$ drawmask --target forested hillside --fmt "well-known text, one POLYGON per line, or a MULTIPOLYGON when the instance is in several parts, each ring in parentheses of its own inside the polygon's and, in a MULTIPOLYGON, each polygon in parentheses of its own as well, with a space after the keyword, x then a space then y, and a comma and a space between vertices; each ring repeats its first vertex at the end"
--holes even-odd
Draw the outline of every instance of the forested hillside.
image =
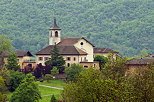
POLYGON ((154 55, 154 1, 152 0, 0 0, 0 34, 6 34, 11 39, 16 50, 28 50, 34 53, 48 45, 48 36, 49 28, 52 27, 54 15, 57 19, 57 23, 62 30, 62 37, 84 37, 91 41, 95 46, 100 47, 105 47, 120 51, 124 56, 130 56, 139 55, 141 51, 146 51, 154 55))

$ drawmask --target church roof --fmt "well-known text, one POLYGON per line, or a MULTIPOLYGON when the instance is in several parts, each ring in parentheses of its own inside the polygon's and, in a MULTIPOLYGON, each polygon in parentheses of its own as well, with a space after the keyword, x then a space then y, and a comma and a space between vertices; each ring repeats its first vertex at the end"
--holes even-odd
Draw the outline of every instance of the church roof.
POLYGON ((66 37, 62 38, 60 43, 58 43, 58 45, 63 46, 72 46, 80 40, 83 39, 85 40, 94 47, 94 45, 84 38, 82 37, 66 37))
MULTIPOLYGON (((57 47, 59 50, 61 55, 87 55, 87 53, 73 46, 63 46, 57 45, 57 47)), ((53 49, 54 45, 50 45, 45 48, 36 53, 36 55, 50 55, 51 50, 53 49)))
POLYGON ((49 29, 51 30, 61 30, 58 26, 56 22, 56 18, 54 18, 54 24, 52 28, 49 29))
MULTIPOLYGON (((109 48, 96 48, 95 46, 94 51, 94 53, 109 53, 113 52, 113 50, 109 48)), ((114 52, 115 52, 115 51, 114 50, 114 52)))

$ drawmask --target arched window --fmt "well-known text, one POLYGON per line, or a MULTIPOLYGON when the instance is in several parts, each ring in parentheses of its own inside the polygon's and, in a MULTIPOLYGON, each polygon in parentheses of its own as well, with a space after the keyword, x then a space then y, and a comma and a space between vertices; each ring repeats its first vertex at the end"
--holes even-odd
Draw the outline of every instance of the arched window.
POLYGON ((55 32, 55 37, 58 37, 58 31, 55 32))

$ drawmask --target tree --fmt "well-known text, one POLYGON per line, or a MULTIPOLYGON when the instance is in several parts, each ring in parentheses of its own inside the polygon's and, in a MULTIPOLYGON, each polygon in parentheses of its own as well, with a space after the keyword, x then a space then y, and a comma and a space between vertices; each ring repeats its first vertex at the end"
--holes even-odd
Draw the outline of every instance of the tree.
POLYGON ((67 83, 64 88, 64 90, 62 94, 63 97, 66 102, 103 102, 101 101, 108 102, 121 102, 119 101, 123 99, 122 98, 124 93, 124 89, 122 85, 123 84, 118 84, 116 80, 108 79, 104 79, 103 75, 99 70, 95 70, 91 68, 92 69, 88 69, 81 72, 77 78, 76 81, 67 83))
POLYGON ((57 102, 57 101, 54 95, 52 95, 51 100, 50 102, 57 102))
POLYGON ((148 67, 150 68, 146 68, 136 69, 136 73, 135 71, 134 76, 130 76, 128 77, 129 79, 129 85, 130 83, 133 87, 131 91, 132 91, 132 95, 134 96, 134 100, 137 102, 154 102, 154 79, 153 81, 154 77, 154 67, 150 66, 148 67))
POLYGON ((48 82, 53 79, 53 76, 50 74, 45 74, 44 79, 44 80, 48 80, 46 81, 48 82))
POLYGON ((0 62, 0 67, 4 68, 4 52, 7 51, 11 50, 12 46, 11 44, 11 40, 9 39, 4 35, 0 35, 0 60, 1 64, 0 62))
POLYGON ((96 55, 94 59, 94 61, 98 61, 99 63, 100 70, 102 70, 102 69, 107 61, 107 58, 103 56, 99 55, 96 55))
POLYGON ((4 80, 0 75, 0 102, 5 102, 6 101, 6 97, 3 93, 3 89, 5 86, 4 80))
POLYGON ((64 68, 65 61, 61 55, 60 56, 59 49, 58 50, 57 45, 54 45, 53 49, 51 51, 51 59, 50 59, 45 63, 51 65, 52 69, 53 67, 57 67, 57 68, 60 74, 61 73, 64 71, 65 67, 64 68))
POLYGON ((15 91, 15 90, 21 83, 25 76, 23 73, 16 71, 12 70, 8 71, 10 72, 10 81, 7 86, 8 86, 8 87, 11 92, 15 91))
POLYGON ((75 81, 75 77, 79 75, 79 73, 83 70, 83 66, 78 64, 72 64, 71 66, 66 68, 65 71, 67 75, 67 81, 75 81))
POLYGON ((120 81, 123 77, 124 75, 125 77, 126 68, 125 61, 126 63, 126 58, 118 57, 115 59, 114 60, 113 56, 109 56, 108 61, 105 65, 103 70, 102 71, 103 74, 108 78, 115 80, 119 80, 120 81))
POLYGON ((51 69, 51 74, 54 75, 58 74, 58 70, 57 67, 53 67, 52 71, 51 69))
POLYGON ((11 52, 8 56, 8 61, 7 68, 11 70, 19 70, 20 66, 18 63, 16 53, 15 52, 11 52))
POLYGON ((12 95, 11 98, 10 102, 38 102, 41 97, 38 87, 34 81, 34 76, 31 75, 33 74, 27 74, 23 81, 22 82, 12 95))
POLYGON ((6 68, 2 70, 0 70, 0 75, 4 80, 6 87, 10 82, 10 74, 9 70, 7 70, 6 68))

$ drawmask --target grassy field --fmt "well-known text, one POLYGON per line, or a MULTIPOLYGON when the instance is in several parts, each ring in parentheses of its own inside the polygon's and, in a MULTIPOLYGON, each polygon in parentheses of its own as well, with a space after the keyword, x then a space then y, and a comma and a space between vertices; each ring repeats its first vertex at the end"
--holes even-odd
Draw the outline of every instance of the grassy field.
MULTIPOLYGON (((62 100, 62 98, 61 94, 62 90, 59 89, 49 88, 52 87, 63 88, 64 84, 64 82, 60 80, 51 80, 49 83, 45 81, 43 82, 36 81, 38 82, 35 82, 39 85, 44 85, 49 86, 51 87, 40 86, 39 87, 39 91, 41 92, 42 100, 41 98, 40 102, 50 102, 51 97, 54 93, 54 97, 55 96, 57 100, 62 100)), ((13 93, 8 93, 7 96, 9 100, 10 98, 12 94, 13 93)))
MULTIPOLYGON (((40 102, 50 102, 51 96, 54 94, 57 100, 62 100, 62 98, 61 94, 62 90, 50 88, 49 87, 39 86, 39 88, 39 89, 41 93, 42 99, 41 98, 40 102)), ((63 88, 64 84, 64 82, 59 80, 51 80, 50 83, 46 82, 47 81, 42 82, 38 82, 37 81, 38 85, 42 84, 41 85, 51 86, 52 87, 63 88)))

